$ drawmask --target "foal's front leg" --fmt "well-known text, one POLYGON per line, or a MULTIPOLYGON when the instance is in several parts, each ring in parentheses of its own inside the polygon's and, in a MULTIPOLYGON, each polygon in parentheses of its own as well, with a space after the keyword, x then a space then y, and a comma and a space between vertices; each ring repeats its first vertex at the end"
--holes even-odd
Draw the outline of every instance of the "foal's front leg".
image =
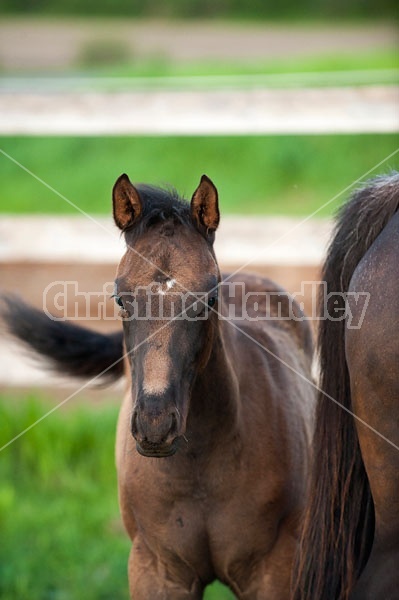
POLYGON ((247 571, 243 577, 235 582, 238 590, 237 595, 240 600, 290 600, 291 596, 290 589, 290 585, 292 566, 294 554, 296 550, 296 539, 288 527, 282 526, 279 535, 270 551, 259 562, 257 568, 251 571, 247 571))
POLYGON ((132 600, 201 600, 203 595, 203 586, 199 580, 188 569, 183 572, 181 568, 174 569, 162 562, 151 552, 143 539, 138 535, 134 540, 130 555, 128 568, 130 595, 132 600))

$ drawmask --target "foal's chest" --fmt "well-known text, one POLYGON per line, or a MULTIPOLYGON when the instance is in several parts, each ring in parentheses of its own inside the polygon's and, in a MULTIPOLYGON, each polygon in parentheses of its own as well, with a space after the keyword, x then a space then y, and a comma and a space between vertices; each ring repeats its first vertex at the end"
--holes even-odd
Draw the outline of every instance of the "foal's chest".
MULTIPOLYGON (((217 473, 201 464, 191 464, 190 468, 179 471, 171 469, 171 459, 150 459, 157 471, 136 478, 136 485, 132 495, 136 521, 148 544, 157 556, 165 556, 168 561, 173 556, 196 571, 203 580, 210 579, 216 575, 222 577, 228 572, 231 564, 239 560, 240 555, 252 554, 259 531, 263 531, 261 546, 267 545, 267 533, 270 524, 265 517, 265 499, 258 502, 256 493, 247 498, 232 471, 217 469, 217 473), (248 513, 252 517, 247 520, 248 513)), ((147 461, 144 468, 148 469, 149 464, 147 461)))

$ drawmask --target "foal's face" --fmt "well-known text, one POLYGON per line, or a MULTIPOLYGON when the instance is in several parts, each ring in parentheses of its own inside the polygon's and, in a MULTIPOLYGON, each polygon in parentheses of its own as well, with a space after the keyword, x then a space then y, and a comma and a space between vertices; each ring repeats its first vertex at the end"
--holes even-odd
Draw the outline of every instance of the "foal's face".
MULTIPOLYGON (((197 225, 193 205, 194 199, 200 194, 202 200, 214 200, 217 212, 217 196, 215 188, 207 179, 203 180, 192 200, 193 225, 177 222, 172 219, 156 220, 138 233, 133 224, 126 233, 128 248, 118 267, 115 291, 117 303, 121 304, 126 349, 132 376, 132 408, 131 429, 139 452, 145 456, 162 457, 174 454, 185 431, 191 392, 197 373, 207 362, 210 354, 215 315, 211 308, 217 308, 217 285, 219 281, 219 270, 212 250, 213 232, 218 226, 201 228, 201 220, 197 225)), ((203 206, 200 219, 204 220, 203 206)), ((139 192, 134 188, 139 201, 139 192)), ((114 210, 116 192, 114 188, 114 210)), ((118 214, 114 217, 118 224, 118 214)))

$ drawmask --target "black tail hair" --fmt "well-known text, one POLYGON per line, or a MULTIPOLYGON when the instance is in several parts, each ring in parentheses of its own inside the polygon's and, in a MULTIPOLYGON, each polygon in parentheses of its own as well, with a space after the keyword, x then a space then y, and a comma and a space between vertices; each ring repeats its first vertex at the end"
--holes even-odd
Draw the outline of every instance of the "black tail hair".
MULTIPOLYGON (((374 534, 374 508, 368 480, 361 454, 353 416, 320 392, 318 398, 313 446, 313 464, 308 503, 294 580, 293 600, 348 600, 352 589, 368 558, 374 534)), ((324 266, 322 279, 327 285, 326 293, 348 292, 352 276, 359 262, 399 207, 399 173, 369 181, 365 187, 357 191, 339 213, 334 233, 324 266)), ((318 339, 318 347, 320 362, 320 389, 350 411, 352 407, 349 374, 345 354, 345 321, 327 320, 321 321, 318 339)), ((334 296, 327 308, 330 315, 344 308, 344 298, 338 307, 332 303, 338 299, 334 296)))
POLYGON ((107 334, 98 333, 72 323, 53 320, 43 312, 28 305, 19 298, 12 295, 3 295, 0 315, 5 324, 9 334, 24 344, 24 346, 47 358, 52 369, 63 375, 85 378, 98 378, 103 383, 109 383, 123 376, 123 331, 107 334))

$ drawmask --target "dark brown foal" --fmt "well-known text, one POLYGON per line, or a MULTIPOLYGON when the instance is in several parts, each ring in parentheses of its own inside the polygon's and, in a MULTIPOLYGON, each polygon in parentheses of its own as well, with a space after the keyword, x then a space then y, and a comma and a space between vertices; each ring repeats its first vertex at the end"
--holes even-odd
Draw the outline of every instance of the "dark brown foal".
MULTIPOLYGON (((134 600, 202 598, 204 587, 216 578, 226 583, 240 599, 284 600, 288 599, 292 561, 296 548, 299 522, 305 499, 313 403, 313 391, 307 380, 310 376, 311 334, 295 303, 269 280, 249 275, 239 275, 222 284, 212 244, 219 219, 216 188, 204 177, 189 206, 162 195, 162 202, 151 202, 151 190, 133 187, 125 176, 114 187, 114 212, 117 224, 124 229, 128 248, 117 270, 117 297, 123 308, 128 388, 118 424, 117 460, 122 516, 133 543, 129 564, 130 593, 134 600), (175 298, 189 290, 192 305, 195 294, 202 292, 208 315, 202 320, 144 320, 144 303, 137 299, 137 289, 146 289, 158 281, 158 295, 150 297, 155 314, 159 309, 159 294, 171 315, 172 307, 180 313, 185 307, 175 298), (260 320, 258 315, 268 313, 268 320, 260 320)), ((192 308, 193 314, 201 316, 202 306, 192 308)))
POLYGON ((294 300, 272 282, 259 277, 241 274, 222 281, 212 244, 219 221, 217 191, 205 175, 189 204, 174 193, 147 186, 133 186, 124 174, 115 184, 113 196, 115 222, 125 235, 128 248, 118 268, 115 286, 115 299, 121 310, 124 331, 106 336, 72 324, 56 321, 16 300, 9 300, 6 315, 11 333, 48 358, 60 372, 82 376, 119 378, 124 368, 128 384, 118 426, 116 451, 122 518, 133 543, 128 567, 131 596, 134 600, 190 600, 201 599, 205 586, 217 578, 226 583, 241 600, 288 600, 291 570, 305 498, 308 472, 308 449, 312 430, 313 390, 309 383, 312 346, 310 329, 294 300))

